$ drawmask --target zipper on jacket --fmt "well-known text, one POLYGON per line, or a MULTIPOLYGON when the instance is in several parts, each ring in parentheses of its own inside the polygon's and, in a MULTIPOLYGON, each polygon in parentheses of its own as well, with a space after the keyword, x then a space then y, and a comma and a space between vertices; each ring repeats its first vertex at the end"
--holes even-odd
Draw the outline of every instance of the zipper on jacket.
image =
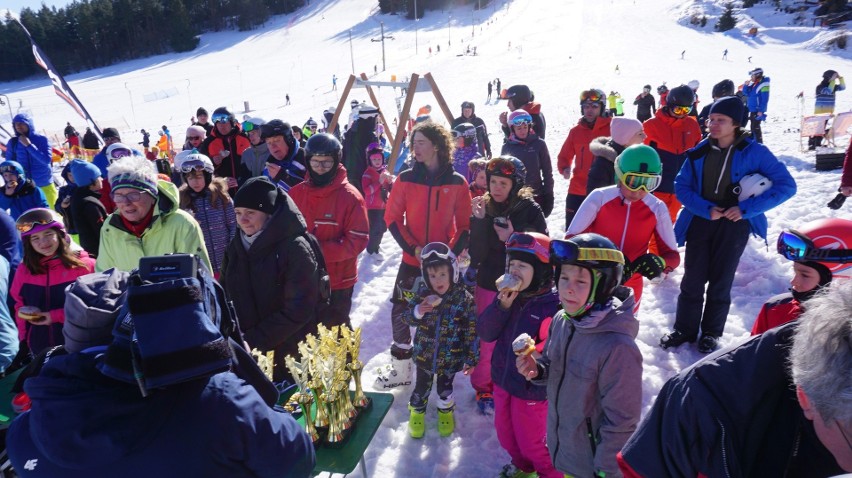
POLYGON ((625 222, 619 247, 620 250, 624 250, 624 244, 628 228, 631 208, 632 203, 628 201, 627 206, 627 210, 625 218, 625 222))
POLYGON ((425 241, 428 245, 429 241, 429 228, 430 224, 431 208, 430 206, 431 200, 432 187, 431 180, 428 188, 427 205, 426 225, 425 234, 425 241))
POLYGON ((728 461, 727 456, 727 435, 725 427, 723 423, 718 419, 716 420, 722 432, 721 441, 721 449, 723 465, 726 477, 730 478, 731 476, 729 469, 728 461))
MULTIPOLYGON (((576 332, 576 327, 572 324, 572 331, 567 343, 563 351, 563 373, 560 378, 557 387, 556 402, 554 405, 554 409, 558 410, 558 403, 561 396, 561 389, 563 385, 568 367, 567 361, 569 348, 576 332)), ((553 455, 554 457, 558 456, 560 444, 558 432, 555 437, 556 443, 553 455)), ((555 429, 559 430, 560 415, 557 412, 556 417, 555 429)), ((563 319, 567 321, 571 319, 563 319)))
POLYGON ((437 372, 437 361, 438 361, 440 338, 443 319, 436 313, 438 316, 437 326, 435 332, 435 339, 433 355, 432 362, 432 368, 437 372))
POLYGON ((731 144, 728 149, 728 151, 725 157, 721 171, 717 181, 714 193, 717 194, 719 193, 719 187, 723 176, 724 176, 728 161, 732 152, 734 148, 734 144, 731 144))

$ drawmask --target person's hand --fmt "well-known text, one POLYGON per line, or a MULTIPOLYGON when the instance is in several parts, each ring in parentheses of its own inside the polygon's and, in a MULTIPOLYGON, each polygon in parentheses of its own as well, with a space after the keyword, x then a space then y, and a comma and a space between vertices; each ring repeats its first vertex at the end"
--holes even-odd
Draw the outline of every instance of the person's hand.
POLYGON ((479 219, 484 219, 485 215, 485 211, 484 198, 483 196, 479 196, 471 199, 472 212, 473 216, 479 219))
POLYGON ((501 290, 503 291, 498 292, 497 298, 501 307, 505 310, 509 309, 514 301, 518 297, 519 293, 518 291, 501 290))
POLYGON ((570 180, 571 175, 571 171, 570 168, 565 168, 565 169, 561 171, 561 173, 564 179, 569 180, 570 180))
POLYGON ((39 314, 42 318, 35 320, 28 321, 34 325, 45 326, 46 326, 51 324, 52 322, 49 312, 43 312, 39 314))
POLYGON ((415 246, 415 256, 418 261, 421 261, 421 255, 422 247, 417 246, 416 248, 415 246))
POLYGON ((852 195, 852 186, 846 186, 840 188, 839 192, 845 196, 848 197, 851 195, 852 195))
POLYGON ((430 304, 424 299, 417 307, 417 315, 421 316, 421 317, 427 313, 431 312, 434 310, 434 306, 430 304))
POLYGON ((514 231, 513 226, 511 220, 507 218, 507 227, 503 228, 495 224, 492 225, 494 230, 498 237, 501 242, 506 242, 514 231))
POLYGON ((508 116, 508 112, 507 112, 503 111, 505 112, 500 113, 499 118, 500 123, 505 126, 508 126, 507 118, 508 116))
POLYGON ((541 201, 540 205, 543 213, 546 218, 550 215, 553 209, 554 205, 554 194, 545 194, 541 196, 541 201))
MULTIPOLYGON (((649 279, 654 279, 661 276, 664 272, 665 262, 660 256, 650 253, 646 253, 630 263, 629 269, 630 275, 637 273, 649 279)), ((625 276, 629 278, 626 272, 625 270, 625 276)))
POLYGON ((61 208, 66 209, 70 207, 71 199, 70 197, 66 197, 62 200, 61 204, 61 208))
POLYGON ((725 210, 723 208, 714 206, 710 210, 710 219, 715 221, 724 217, 724 212, 725 210))
POLYGON ((757 121, 762 122, 766 120, 766 113, 764 112, 759 112, 755 115, 754 119, 757 121))
POLYGON ((238 183, 236 179, 232 177, 228 177, 226 178, 227 184, 229 189, 234 189, 238 187, 238 183))
POLYGON ((196 117, 194 116, 192 116, 190 121, 192 125, 196 123, 196 117))
POLYGON ((740 209, 738 206, 734 206, 727 209, 723 212, 724 217, 734 222, 736 222, 742 219, 742 214, 740 209))
POLYGON ((27 147, 31 145, 31 141, 29 140, 28 136, 24 135, 18 137, 19 142, 24 146, 27 147))
POLYGON ((464 363, 462 373, 463 371, 463 375, 471 375, 473 372, 475 368, 475 366, 467 365, 469 364, 465 364, 464 363))
POLYGON ((518 372, 522 375, 528 380, 532 380, 538 376, 538 369, 537 364, 535 358, 531 355, 521 355, 516 358, 516 367, 518 372))
POLYGON ((472 267, 468 267, 465 272, 463 276, 462 281, 464 285, 472 287, 476 285, 477 281, 477 269, 472 267))
POLYGON ((8 196, 13 194, 17 188, 18 184, 17 180, 11 180, 6 182, 4 189, 4 194, 8 196))

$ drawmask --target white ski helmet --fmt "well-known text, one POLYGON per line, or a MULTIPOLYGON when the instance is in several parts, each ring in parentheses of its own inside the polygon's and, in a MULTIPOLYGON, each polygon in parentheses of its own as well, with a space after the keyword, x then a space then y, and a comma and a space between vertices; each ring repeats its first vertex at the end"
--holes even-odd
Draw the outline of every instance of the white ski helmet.
POLYGON ((773 184, 771 180, 758 173, 752 173, 743 177, 740 181, 738 187, 738 200, 741 202, 760 195, 772 187, 773 184))
POLYGON ((688 82, 687 86, 688 86, 694 91, 698 89, 700 85, 699 81, 697 80, 692 80, 688 82))

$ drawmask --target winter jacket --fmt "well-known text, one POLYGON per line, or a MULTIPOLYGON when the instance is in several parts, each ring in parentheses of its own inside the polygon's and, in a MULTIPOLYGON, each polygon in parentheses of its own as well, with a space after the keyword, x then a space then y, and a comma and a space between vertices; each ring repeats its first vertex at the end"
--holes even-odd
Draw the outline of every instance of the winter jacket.
POLYGON ((19 347, 19 333, 17 325, 9 310, 8 303, 8 298, 10 270, 9 263, 5 256, 0 253, 0 370, 4 371, 11 365, 18 353, 19 347))
POLYGON ((760 113, 766 113, 770 90, 770 79, 767 77, 761 77, 757 83, 750 80, 743 85, 742 93, 747 97, 747 107, 751 112, 760 113))
POLYGON ((100 191, 93 191, 87 187, 76 188, 71 198, 71 204, 69 208, 70 216, 73 218, 81 247, 93 256, 97 257, 99 253, 100 239, 101 229, 108 215, 106 209, 100 200, 100 191))
POLYGON ((25 147, 21 142, 18 134, 7 142, 5 156, 6 160, 16 161, 21 164, 27 176, 33 180, 38 187, 46 186, 53 184, 52 165, 52 150, 47 138, 36 133, 32 117, 27 113, 20 113, 13 117, 13 123, 17 122, 26 124, 28 128, 27 137, 31 144, 25 147))
POLYGON ((265 168, 267 159, 270 155, 267 146, 264 141, 259 144, 250 146, 243 151, 241 159, 243 166, 242 171, 242 175, 239 179, 241 184, 250 178, 262 175, 265 168))
POLYGON ((586 187, 587 195, 596 189, 609 186, 616 184, 614 162, 617 157, 625 148, 608 137, 600 137, 592 141, 589 145, 590 151, 595 157, 589 170, 586 187))
POLYGON ((110 164, 109 160, 107 159, 106 152, 107 146, 104 146, 99 152, 94 155, 92 159, 92 163, 100 169, 101 173, 101 177, 106 181, 108 180, 108 173, 107 169, 110 164))
POLYGON ((221 177, 231 177, 235 179, 245 176, 241 159, 243 152, 252 145, 247 136, 243 134, 238 123, 232 129, 229 134, 224 136, 220 134, 217 128, 213 128, 206 139, 202 143, 199 148, 199 152, 211 158, 215 164, 214 175, 221 177), (222 151, 229 151, 229 155, 216 166, 216 160, 222 151))
POLYGON ((89 129, 83 135, 82 145, 84 149, 92 150, 96 150, 100 149, 100 142, 94 132, 89 129))
POLYGON ((674 269, 681 263, 670 217, 666 204, 652 194, 646 194, 642 200, 633 203, 625 199, 618 186, 610 186, 592 191, 579 208, 566 233, 566 237, 588 232, 596 233, 608 238, 622 251, 626 259, 632 261, 648 252, 648 245, 651 238, 655 238, 659 251, 659 255, 664 259, 666 267, 674 269))
MULTIPOLYGON (((758 196, 747 199, 738 204, 744 219, 749 221, 751 233, 766 240, 768 223, 765 212, 781 204, 796 193, 796 184, 785 165, 776 158, 767 147, 746 136, 731 148, 731 182, 738 183, 746 174, 759 173, 771 180, 773 184, 771 188, 758 196)), ((711 148, 715 148, 715 140, 707 138, 686 153, 688 158, 684 163, 675 180, 675 189, 677 198, 684 206, 675 223, 675 235, 679 246, 685 244, 687 231, 692 219, 696 215, 710 220, 710 210, 717 205, 701 197, 703 178, 704 160, 711 148)), ((745 131, 740 135, 749 135, 745 131)))
POLYGON ((581 118, 575 126, 571 128, 567 137, 558 155, 557 169, 560 174, 564 171, 573 167, 569 185, 568 194, 584 196, 588 193, 586 189, 588 173, 594 158, 589 146, 594 139, 603 136, 610 136, 611 117, 598 117, 592 126, 581 118))
POLYGON ((45 197, 43 192, 37 187, 31 179, 25 179, 19 183, 12 195, 6 195, 4 189, 0 194, 0 209, 8 210, 12 219, 17 220, 18 217, 26 211, 33 208, 50 208, 45 197))
POLYGON ((789 322, 795 321, 804 311, 803 304, 792 296, 791 292, 777 295, 771 298, 762 306, 757 318, 754 323, 751 331, 751 335, 757 335, 789 322))
POLYGON ((0 209, 0 255, 6 258, 9 263, 9 270, 14 272, 21 260, 22 246, 19 233, 17 230, 15 220, 4 210, 0 209))
POLYGON ((637 106, 637 117, 641 120, 650 118, 656 113, 655 100, 654 96, 650 94, 643 96, 640 94, 634 100, 633 104, 637 106))
POLYGON ((662 182, 654 192, 675 193, 674 180, 686 158, 686 152, 701 141, 701 132, 697 120, 689 115, 678 119, 663 110, 659 110, 654 117, 643 123, 643 127, 647 136, 644 142, 655 150, 660 157, 662 165, 662 182))
MULTIPOLYGON (((212 205, 212 193, 207 189, 203 189, 200 194, 188 189, 188 193, 192 199, 190 206, 186 209, 198 223, 202 232, 208 255, 215 273, 220 271, 227 247, 238 231, 233 201, 229 199, 224 206, 220 203, 212 205)), ((217 187, 227 189, 222 183, 215 183, 217 187)))
POLYGON ((515 363, 517 358, 512 349, 512 343, 521 333, 526 333, 538 343, 544 340, 551 322, 559 309, 558 295, 550 290, 543 294, 529 297, 519 295, 507 311, 503 309, 496 298, 478 317, 476 330, 482 340, 488 342, 495 341, 491 362, 491 375, 493 382, 514 397, 526 400, 542 401, 548 397, 545 388, 525 379, 517 370, 515 363))
POLYGON ((265 404, 254 388, 231 372, 224 372, 155 390, 147 397, 142 397, 137 386, 113 380, 100 373, 95 366, 99 359, 93 351, 51 357, 38 375, 27 380, 23 387, 33 402, 32 409, 16 418, 8 432, 9 455, 19 476, 54 478, 76 476, 94 478, 121 477, 125 478, 162 477, 309 477, 315 462, 314 450, 309 437, 290 414, 276 411, 265 404))
MULTIPOLYGON (((494 228, 494 221, 495 217, 487 213, 483 219, 471 217, 471 228, 469 250, 471 258, 471 267, 477 269, 477 286, 491 291, 496 291, 495 281, 505 272, 506 260, 505 242, 499 239, 494 228)), ((502 217, 508 217, 515 231, 524 232, 537 232, 548 235, 548 228, 544 215, 539 205, 531 199, 524 199, 518 198, 512 208, 502 217)))
POLYGON ((369 240, 369 223, 363 198, 356 188, 349 183, 346 169, 339 164, 335 176, 328 185, 316 186, 310 178, 306 181, 295 186, 290 191, 290 196, 304 217, 307 230, 317 238, 328 270, 332 290, 350 289, 357 281, 357 257, 366 247, 369 240))
POLYGON ((78 234, 71 214, 70 213, 70 205, 66 208, 61 207, 64 199, 72 197, 74 192, 77 188, 77 185, 69 178, 71 162, 69 161, 63 169, 61 175, 66 182, 67 183, 58 189, 56 201, 52 208, 62 216, 66 231, 70 234, 78 234))
POLYGON ((307 237, 306 223, 298 208, 289 196, 279 188, 276 203, 277 210, 269 219, 266 226, 247 251, 239 232, 228 246, 221 270, 220 281, 234 305, 244 337, 250 346, 265 352, 274 350, 276 359, 274 377, 276 381, 289 375, 284 366, 285 355, 300 356, 297 346, 307 335, 316 331, 316 311, 319 301, 319 282, 317 261, 307 237))
POLYGON ((420 262, 415 256, 415 249, 431 242, 443 242, 449 244, 458 255, 467 247, 470 231, 471 203, 467 181, 447 164, 433 177, 424 165, 418 162, 412 168, 402 172, 395 180, 386 206, 385 221, 394 238, 403 250, 403 261, 408 264, 420 268, 420 262))
POLYGON ((425 296, 432 294, 428 289, 413 299, 402 316, 403 323, 416 328, 412 348, 414 364, 420 369, 433 374, 450 375, 462 371, 464 365, 475 366, 478 361, 478 338, 476 334, 476 310, 473 297, 463 286, 456 284, 442 296, 442 302, 431 311, 418 318, 415 313, 415 308, 425 296))
POLYGON ((118 211, 107 217, 102 227, 96 268, 98 272, 114 267, 128 272, 138 267, 139 259, 146 256, 155 256, 173 253, 197 254, 208 270, 212 270, 203 235, 198 222, 188 213, 179 209, 177 190, 173 184, 163 181, 158 182, 158 197, 154 207, 154 214, 151 222, 139 239, 125 227, 118 211))
POLYGON ((382 172, 387 171, 387 168, 383 166, 380 171, 372 167, 368 167, 365 171, 362 177, 362 189, 364 192, 364 198, 365 204, 368 210, 384 210, 386 207, 386 203, 391 187, 391 183, 383 183, 380 179, 382 172))
POLYGON ((847 148, 844 159, 841 177, 841 187, 852 187, 852 139, 850 139, 850 144, 847 148))
POLYGON ((453 169, 465 178, 469 183, 473 178, 470 177, 469 167, 468 165, 471 160, 479 158, 480 159, 484 158, 479 152, 476 144, 466 147, 456 147, 453 153, 453 169))
MULTIPOLYGON (((541 104, 536 102, 530 102, 518 108, 529 113, 532 118, 533 122, 531 131, 535 133, 540 139, 544 140, 546 133, 546 121, 544 116, 541 112, 541 104)), ((506 125, 502 125, 502 129, 505 139, 508 139, 511 133, 510 128, 506 125)))
POLYGON ((78 256, 86 267, 68 268, 57 257, 40 259, 46 270, 45 274, 33 274, 23 262, 18 266, 9 291, 15 302, 15 317, 18 328, 18 340, 27 342, 32 352, 36 354, 47 348, 63 344, 64 340, 62 329, 65 319, 64 305, 65 301, 65 288, 81 276, 94 272, 95 262, 85 251, 79 251, 78 256), (22 306, 36 306, 43 312, 50 312, 51 325, 35 325, 17 316, 22 306))
POLYGON ((562 310, 553 318, 539 365, 539 376, 533 382, 546 385, 548 403, 547 445, 555 468, 572 476, 589 477, 598 472, 604 472, 607 477, 621 477, 616 461, 616 455, 634 431, 640 418, 642 402, 642 356, 635 342, 640 323, 633 317, 634 301, 631 289, 620 287, 607 305, 586 315, 580 320, 572 320, 562 310), (592 451, 590 441, 593 437, 597 451, 592 451), (589 420, 593 435, 589 437, 589 420))
POLYGON ((454 129, 461 124, 465 123, 469 123, 475 126, 478 149, 483 158, 490 158, 492 155, 492 151, 490 141, 485 123, 482 119, 478 117, 474 113, 468 118, 461 116, 455 118, 452 123, 451 129, 454 129))
POLYGON ((679 373, 665 383, 652 406, 633 435, 624 446, 619 457, 619 464, 626 477, 758 477, 829 477, 843 473, 832 456, 815 435, 812 422, 806 419, 796 399, 796 390, 789 372, 788 361, 796 324, 792 323, 768 331, 737 346, 711 355, 679 373))
POLYGON ((553 195, 553 187, 554 183, 551 158, 546 143, 533 133, 529 133, 528 137, 524 140, 518 139, 514 134, 510 135, 509 140, 502 146, 501 155, 511 155, 521 160, 526 169, 525 186, 530 186, 536 196, 553 195))
POLYGON ((289 144, 288 157, 280 161, 269 155, 265 161, 279 165, 281 168, 278 174, 275 178, 271 177, 268 168, 264 167, 262 175, 269 178, 286 192, 287 192, 294 186, 303 182, 308 174, 307 163, 305 156, 305 151, 297 146, 295 139, 289 144))
POLYGON ((837 80, 832 80, 825 86, 821 83, 816 87, 815 110, 815 114, 833 114, 835 109, 835 94, 836 92, 845 90, 845 81, 842 77, 837 80))

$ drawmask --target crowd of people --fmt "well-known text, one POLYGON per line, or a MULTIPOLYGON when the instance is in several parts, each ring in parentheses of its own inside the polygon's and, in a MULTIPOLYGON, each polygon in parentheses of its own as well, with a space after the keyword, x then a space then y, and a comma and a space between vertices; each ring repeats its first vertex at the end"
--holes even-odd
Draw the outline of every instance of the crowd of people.
MULTIPOLYGON (((667 381, 649 415, 641 420, 642 356, 636 343, 644 281, 659 282, 683 264, 684 270, 671 331, 659 339, 664 350, 695 342, 701 354, 715 353, 724 332, 737 265, 751 235, 769 242, 766 213, 796 194, 796 181, 762 141, 760 125, 765 118, 770 81, 758 67, 738 92, 730 79, 713 87, 713 102, 698 114, 698 83, 658 88, 659 104, 647 84, 635 100, 637 120, 619 115, 621 100, 594 87, 579 94, 581 115, 557 154, 556 171, 567 179, 565 231, 549 231, 546 219, 555 208, 553 162, 546 143, 544 110, 528 85, 514 85, 502 92, 509 108, 496 119, 503 132, 499 155, 472 101, 461 103, 461 115, 448 127, 422 114, 408 131, 410 159, 393 169, 375 110, 356 103, 345 131, 326 131, 310 118, 301 128, 279 119, 247 118, 240 122, 226 107, 198 109, 179 152, 164 124, 162 145, 151 146, 145 132, 141 150, 127 145, 113 127, 102 131, 104 145, 92 161, 70 159, 62 172, 67 184, 57 191, 53 184, 48 141, 34 131, 32 118, 20 114, 1 169, 5 185, 0 200, 0 293, 0 364, 8 373, 31 362, 44 364, 23 383, 32 408, 9 431, 9 453, 17 469, 36 454, 45 467, 28 469, 22 476, 62 476, 62 470, 84 469, 102 477, 104 463, 84 452, 78 466, 70 453, 56 451, 55 436, 33 427, 51 403, 46 391, 64 378, 76 377, 123 397, 140 390, 116 378, 118 334, 96 334, 82 347, 78 330, 96 327, 78 305, 81 284, 127 288, 128 307, 143 319, 155 310, 144 302, 146 284, 114 284, 147 257, 178 253, 193 254, 233 304, 238 332, 231 348, 274 351, 273 382, 292 383, 284 358, 299 355, 298 343, 320 325, 349 325, 359 256, 383 262, 382 237, 388 231, 403 252, 392 292, 390 362, 379 368, 376 388, 410 387, 408 431, 421 439, 427 427, 427 406, 434 383, 437 393, 437 430, 442 437, 455 433, 453 384, 459 371, 470 378, 480 413, 493 417, 497 439, 510 458, 500 477, 752 475, 825 476, 851 470, 852 367, 852 220, 826 219, 781 232, 777 252, 793 263, 792 293, 768 300, 754 324, 755 339, 705 359, 667 381), (744 383, 755 384, 744 399, 739 391, 744 383), (47 361, 60 348, 64 356, 47 361)), ((251 456, 231 455, 233 444, 211 443, 215 464, 189 470, 268 470, 274 446, 290 450, 292 476, 304 476, 315 458, 303 432, 270 408, 261 383, 235 384, 230 372, 196 374, 203 398, 175 405, 184 411, 204 402, 219 410, 247 401, 254 420, 269 421, 276 437, 251 456)), ((124 436, 107 455, 128 470, 162 445, 130 449, 124 436)), ((99 315, 98 331, 122 329, 118 312, 99 315)), ((848 159, 840 194, 852 195, 852 161, 848 159)), ((831 92, 843 90, 843 79, 833 70, 824 80, 831 92)), ((245 443, 257 443, 267 427, 237 433, 245 443)), ((196 303, 175 293, 163 311, 196 303)), ((210 353, 212 341, 230 339, 213 332, 197 345, 210 353)), ((65 391, 62 412, 74 415, 74 393, 65 391)), ((203 413, 195 409, 189 420, 203 430, 203 413)), ((155 435, 178 426, 167 418, 155 435)), ((196 332, 212 326, 201 316, 196 332)))

